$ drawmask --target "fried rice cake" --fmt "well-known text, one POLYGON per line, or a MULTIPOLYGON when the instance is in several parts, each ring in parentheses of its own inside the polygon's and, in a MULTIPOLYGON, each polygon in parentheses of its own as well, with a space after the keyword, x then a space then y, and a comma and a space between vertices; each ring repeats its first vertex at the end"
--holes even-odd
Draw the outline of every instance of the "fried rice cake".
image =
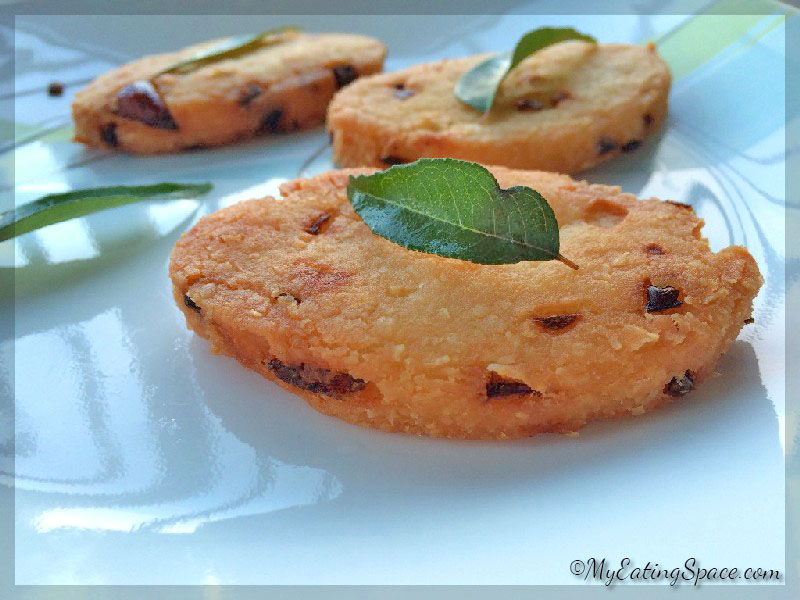
POLYGON ((225 43, 224 39, 191 46, 176 52, 145 57, 103 74, 76 94, 72 109, 75 126, 75 140, 92 147, 148 154, 175 152, 221 145, 267 133, 280 133, 313 127, 323 123, 328 105, 335 92, 361 76, 380 72, 387 51, 381 42, 371 37, 345 34, 306 34, 290 30, 275 34, 277 43, 200 67, 189 72, 157 74, 172 66, 225 43))
POLYGON ((509 439, 545 432, 575 432, 590 421, 626 415, 638 415, 683 396, 705 380, 751 314, 752 304, 762 282, 756 262, 744 247, 732 246, 714 254, 701 234, 703 223, 690 206, 654 199, 639 200, 615 187, 578 182, 564 175, 488 167, 503 188, 524 184, 539 191, 553 208, 559 224, 562 253, 580 266, 576 271, 557 261, 483 265, 409 250, 374 234, 354 211, 346 195, 347 177, 375 169, 340 170, 283 184, 281 197, 244 201, 204 217, 176 243, 169 267, 175 299, 192 331, 209 340, 214 348, 304 399, 317 410, 352 423, 388 431, 457 439, 509 439))
POLYGON ((341 167, 373 166, 381 168, 426 157, 448 157, 515 168, 571 173, 587 169, 618 155, 631 153, 640 148, 648 137, 659 131, 666 118, 671 77, 667 65, 658 55, 654 46, 643 47, 623 44, 593 44, 582 42, 563 42, 541 50, 521 62, 502 82, 493 108, 485 115, 456 99, 454 89, 462 75, 491 55, 483 55, 419 65, 401 71, 370 76, 337 93, 328 109, 327 126, 332 138, 334 161, 341 167))

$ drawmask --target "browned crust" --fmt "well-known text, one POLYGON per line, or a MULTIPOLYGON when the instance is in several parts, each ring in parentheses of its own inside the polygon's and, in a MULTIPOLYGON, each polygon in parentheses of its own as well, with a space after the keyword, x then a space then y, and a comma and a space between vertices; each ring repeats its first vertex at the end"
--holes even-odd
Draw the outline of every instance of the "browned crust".
POLYGON ((209 65, 186 75, 165 75, 158 78, 158 89, 177 125, 177 129, 157 128, 120 115, 116 110, 116 95, 126 86, 136 81, 149 79, 156 72, 216 42, 208 42, 173 53, 145 57, 100 76, 76 95, 72 108, 76 140, 91 147, 147 154, 174 152, 222 145, 266 133, 278 133, 313 127, 323 123, 328 104, 339 87, 334 69, 338 66, 352 66, 360 77, 376 73, 382 69, 386 49, 378 40, 361 36, 335 34, 309 35, 300 34, 285 43, 262 50, 248 57, 209 65), (109 143, 109 135, 102 134, 112 128, 117 144, 109 143))
POLYGON ((501 186, 530 185, 547 197, 560 223, 563 253, 581 266, 576 272, 555 261, 498 266, 479 265, 406 250, 372 234, 352 210, 344 191, 348 175, 357 171, 338 171, 284 185, 284 198, 246 201, 205 217, 178 242, 169 266, 176 300, 192 329, 211 340, 214 347, 300 396, 319 411, 356 424, 391 431, 460 439, 507 439, 548 431, 573 432, 592 420, 643 413, 672 400, 666 385, 691 371, 696 386, 706 379, 740 330, 762 281, 755 262, 744 247, 730 247, 714 255, 698 233, 702 222, 694 213, 654 199, 639 200, 611 186, 590 185, 549 173, 516 171, 491 167, 501 186), (311 393, 279 382, 265 365, 272 359, 345 373, 367 382, 366 388, 340 398, 311 393), (653 313, 645 311, 648 284, 679 288, 681 306, 653 313), (487 399, 487 377, 524 383, 532 391, 487 399), (543 330, 537 319, 566 314, 581 316, 558 332, 543 330), (303 229, 322 212, 332 215, 324 233, 312 236, 303 229), (651 256, 643 242, 657 243, 666 252, 651 256), (188 292, 197 311, 182 301, 188 292))
POLYGON ((382 74, 363 79, 336 95, 328 110, 327 126, 332 135, 334 161, 342 167, 368 166, 383 168, 398 162, 410 162, 422 157, 448 157, 521 169, 536 169, 566 173, 578 172, 639 148, 644 140, 660 130, 666 118, 670 78, 669 70, 653 49, 622 45, 602 45, 595 49, 590 45, 569 43, 551 47, 524 61, 503 84, 492 112, 484 116, 455 99, 452 91, 460 75, 486 56, 478 56, 414 66, 403 71, 382 74), (521 100, 533 95, 542 99, 542 111, 518 110, 521 100), (399 84, 418 93, 408 98, 395 98, 394 91, 399 84))

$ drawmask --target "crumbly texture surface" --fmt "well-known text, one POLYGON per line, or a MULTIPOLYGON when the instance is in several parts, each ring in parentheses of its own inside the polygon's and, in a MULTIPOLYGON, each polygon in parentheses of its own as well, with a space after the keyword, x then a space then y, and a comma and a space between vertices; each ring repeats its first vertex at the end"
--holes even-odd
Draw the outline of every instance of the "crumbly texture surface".
POLYGON ((554 261, 485 266, 408 250, 372 233, 346 199, 347 175, 374 170, 342 170, 284 184, 281 197, 246 201, 204 217, 176 243, 170 266, 175 298, 191 329, 210 340, 213 347, 302 397, 317 410, 359 425, 390 431, 453 438, 514 438, 542 432, 573 432, 591 420, 645 412, 686 393, 710 375, 719 357, 732 343, 752 310, 752 301, 762 282, 756 263, 746 249, 734 245, 714 255, 700 234, 702 222, 689 207, 653 199, 640 200, 613 187, 577 182, 564 175, 490 167, 503 188, 526 184, 547 197, 560 223, 561 253, 579 265, 578 271, 554 261))
POLYGON ((490 55, 482 55, 415 66, 403 71, 364 78, 336 95, 328 110, 327 126, 332 135, 335 162, 343 167, 372 166, 380 168, 425 157, 449 157, 516 168, 571 173, 586 169, 619 154, 637 150, 648 136, 659 130, 666 116, 671 77, 667 66, 657 54, 655 48, 612 44, 597 45, 580 42, 559 43, 532 55, 517 66, 502 83, 491 112, 484 115, 454 97, 454 88, 461 75, 490 55))
POLYGON ((117 149, 137 153, 164 153, 224 144, 248 138, 261 133, 277 133, 316 126, 324 122, 327 106, 336 91, 354 77, 376 73, 382 69, 386 47, 376 39, 358 35, 289 33, 283 42, 239 57, 207 65, 187 74, 164 74, 156 78, 157 89, 176 125, 174 129, 153 126, 120 114, 118 93, 133 82, 149 79, 160 71, 224 40, 217 40, 189 47, 174 53, 147 56, 100 76, 76 95, 72 108, 75 125, 75 140, 93 147, 117 149))

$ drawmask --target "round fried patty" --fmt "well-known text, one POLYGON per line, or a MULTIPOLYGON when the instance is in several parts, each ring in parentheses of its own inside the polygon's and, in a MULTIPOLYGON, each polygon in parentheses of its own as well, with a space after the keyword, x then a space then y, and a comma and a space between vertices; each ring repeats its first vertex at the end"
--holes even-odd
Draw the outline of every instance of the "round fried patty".
POLYGON ((384 430, 453 438, 513 438, 546 431, 571 432, 590 420, 643 412, 688 393, 707 377, 743 326, 762 281, 756 263, 745 248, 733 246, 714 254, 700 235, 702 222, 689 206, 652 199, 639 200, 615 187, 585 184, 561 175, 490 167, 503 189, 520 184, 535 188, 551 203, 560 225, 561 253, 579 265, 576 271, 557 261, 483 265, 408 250, 374 234, 354 211, 345 194, 348 175, 372 170, 342 170, 284 184, 281 198, 266 198, 239 203, 202 218, 175 246, 170 267, 175 297, 191 329, 212 342, 213 347, 307 400, 316 410, 359 424, 384 430))
POLYGON ((570 173, 589 168, 614 156, 635 151, 646 137, 659 130, 667 115, 667 99, 671 80, 669 70, 652 47, 612 44, 594 45, 576 41, 552 45, 521 62, 501 84, 494 106, 486 116, 455 98, 453 89, 461 76, 489 55, 418 65, 405 70, 366 77, 336 94, 328 109, 327 126, 332 136, 335 162, 344 167, 374 166, 384 167, 425 157, 449 157, 510 167, 570 173))
POLYGON ((155 78, 155 86, 148 81, 158 72, 219 44, 222 39, 191 46, 177 52, 147 56, 102 75, 76 94, 72 109, 75 126, 75 140, 93 147, 122 150, 137 153, 162 153, 225 144, 264 133, 278 133, 316 126, 323 122, 328 104, 336 91, 360 76, 380 72, 386 49, 377 39, 358 35, 332 34, 311 35, 288 31, 280 35, 282 42, 237 57, 207 65, 185 74, 164 74, 155 78))

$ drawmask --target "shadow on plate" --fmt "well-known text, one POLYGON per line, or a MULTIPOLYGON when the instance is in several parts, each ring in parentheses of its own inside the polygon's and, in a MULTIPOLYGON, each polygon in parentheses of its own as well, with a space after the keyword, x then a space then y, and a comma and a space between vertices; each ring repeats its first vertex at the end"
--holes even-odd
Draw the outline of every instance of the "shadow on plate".
POLYGON ((317 413, 302 401, 228 359, 208 355, 205 341, 192 345, 199 383, 205 391, 204 401, 231 433, 263 455, 293 464, 310 465, 328 471, 340 480, 344 491, 331 510, 352 514, 386 511, 386 506, 413 496, 418 502, 435 502, 436 498, 462 498, 464 502, 489 501, 515 491, 534 493, 565 487, 585 488, 587 481, 596 480, 599 492, 629 478, 647 474, 642 483, 647 486, 648 465, 653 464, 675 476, 698 475, 705 469, 723 470, 735 478, 740 462, 781 460, 777 417, 760 379, 756 356, 751 346, 738 341, 718 365, 723 375, 707 382, 695 392, 665 408, 644 416, 591 424, 576 439, 551 433, 511 442, 477 442, 437 440, 366 430, 317 413), (234 391, 226 385, 232 375, 240 378, 234 391), (752 449, 757 447, 761 455, 753 456, 752 449))

